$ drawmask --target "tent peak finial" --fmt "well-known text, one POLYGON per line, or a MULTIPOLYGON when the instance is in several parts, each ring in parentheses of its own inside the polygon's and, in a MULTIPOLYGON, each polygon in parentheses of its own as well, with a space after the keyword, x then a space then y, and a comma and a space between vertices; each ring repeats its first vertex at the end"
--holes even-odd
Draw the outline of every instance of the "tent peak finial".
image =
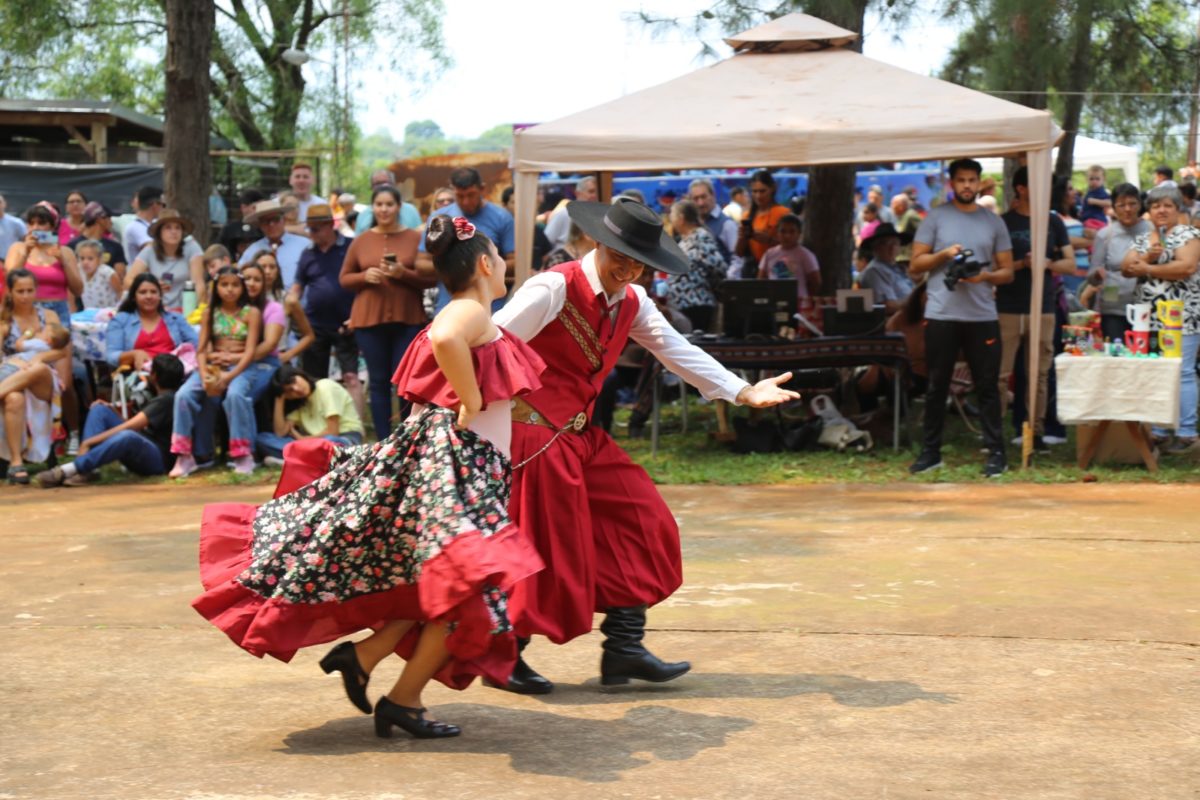
POLYGON ((859 34, 806 14, 793 12, 723 40, 736 51, 753 50, 771 52, 784 52, 800 50, 815 50, 844 46, 859 38, 859 34))

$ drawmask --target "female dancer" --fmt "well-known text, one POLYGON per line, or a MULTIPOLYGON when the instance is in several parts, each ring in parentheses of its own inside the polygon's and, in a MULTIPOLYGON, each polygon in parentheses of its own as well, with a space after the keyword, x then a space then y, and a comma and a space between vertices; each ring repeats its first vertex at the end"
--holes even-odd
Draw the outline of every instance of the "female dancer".
POLYGON ((349 700, 364 713, 372 712, 365 692, 371 671, 392 651, 408 660, 398 681, 374 707, 376 734, 386 739, 396 725, 417 738, 457 736, 459 727, 426 719, 420 694, 432 677, 454 688, 465 688, 476 675, 505 680, 517 659, 506 590, 542 567, 539 557, 507 517, 511 468, 508 455, 511 437, 510 398, 537 389, 544 364, 524 343, 498 329, 490 320, 490 301, 504 293, 504 262, 489 239, 463 218, 434 218, 425 243, 454 299, 416 339, 394 376, 401 394, 414 404, 411 416, 382 442, 337 450, 327 474, 258 508, 229 504, 206 507, 200 546, 201 578, 207 591, 192 605, 248 652, 290 660, 297 648, 327 642, 369 627, 375 632, 357 643, 342 642, 320 661, 324 672, 340 671, 349 700))

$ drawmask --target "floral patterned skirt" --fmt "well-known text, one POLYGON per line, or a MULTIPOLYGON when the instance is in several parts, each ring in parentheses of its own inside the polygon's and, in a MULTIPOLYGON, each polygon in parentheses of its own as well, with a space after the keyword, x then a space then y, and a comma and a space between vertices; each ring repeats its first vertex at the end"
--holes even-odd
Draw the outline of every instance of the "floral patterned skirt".
MULTIPOLYGON (((205 507, 200 539, 200 570, 205 591, 192 606, 249 653, 289 661, 298 648, 326 642, 394 620, 448 622, 448 646, 453 659, 436 677, 453 688, 465 688, 476 675, 506 681, 517 656, 507 590, 543 567, 537 552, 507 516, 512 467, 507 458, 476 433, 455 429, 455 412, 432 406, 381 442, 338 450, 323 477, 258 507, 244 504, 218 504, 205 507)), ((410 655, 421 626, 417 625, 396 649, 401 656, 410 655)))

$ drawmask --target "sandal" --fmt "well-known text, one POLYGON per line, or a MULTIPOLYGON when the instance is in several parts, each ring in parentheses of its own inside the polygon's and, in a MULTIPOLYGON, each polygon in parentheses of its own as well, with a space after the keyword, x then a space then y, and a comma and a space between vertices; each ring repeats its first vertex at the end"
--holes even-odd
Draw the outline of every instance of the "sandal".
POLYGON ((10 465, 7 470, 7 481, 11 484, 28 485, 31 481, 28 469, 22 464, 20 465, 10 465))
POLYGON ((424 715, 427 709, 403 706, 393 703, 385 696, 380 699, 375 708, 375 732, 379 738, 391 738, 393 725, 401 728, 415 738, 421 739, 454 737, 460 735, 461 729, 454 725, 425 719, 424 715))

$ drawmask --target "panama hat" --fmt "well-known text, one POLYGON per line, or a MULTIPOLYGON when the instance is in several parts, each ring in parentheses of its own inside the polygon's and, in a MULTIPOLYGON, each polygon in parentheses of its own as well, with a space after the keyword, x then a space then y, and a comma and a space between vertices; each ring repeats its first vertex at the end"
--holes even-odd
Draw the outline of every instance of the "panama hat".
POLYGON ((567 206, 568 216, 579 228, 596 242, 634 259, 652 269, 672 274, 686 274, 690 269, 690 261, 670 235, 665 232, 660 216, 642 203, 627 197, 619 197, 611 204, 599 202, 573 201, 567 206))

